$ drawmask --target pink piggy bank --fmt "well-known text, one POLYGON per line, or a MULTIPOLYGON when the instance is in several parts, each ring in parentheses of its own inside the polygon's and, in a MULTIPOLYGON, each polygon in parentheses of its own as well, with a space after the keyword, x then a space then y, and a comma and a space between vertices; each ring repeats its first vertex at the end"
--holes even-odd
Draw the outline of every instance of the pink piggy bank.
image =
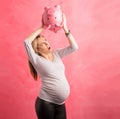
POLYGON ((56 5, 56 6, 49 8, 45 7, 44 10, 44 14, 43 12, 42 18, 44 26, 48 28, 50 30, 56 33, 56 32, 62 28, 63 24, 62 11, 59 5, 56 5))

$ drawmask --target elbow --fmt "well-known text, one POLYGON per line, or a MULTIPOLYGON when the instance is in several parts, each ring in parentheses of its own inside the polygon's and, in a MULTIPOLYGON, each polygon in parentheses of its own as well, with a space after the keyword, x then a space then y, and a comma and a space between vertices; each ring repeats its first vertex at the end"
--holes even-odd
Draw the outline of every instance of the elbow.
POLYGON ((78 50, 79 48, 78 44, 76 44, 75 49, 78 50))
POLYGON ((24 45, 26 48, 27 45, 26 40, 24 40, 24 45))
POLYGON ((25 39, 24 41, 24 45, 31 45, 31 41, 29 39, 25 39))
POLYGON ((79 49, 78 44, 74 44, 73 46, 72 44, 72 49, 77 50, 79 49))
POLYGON ((26 38, 24 41, 24 45, 28 44, 28 40, 26 38))

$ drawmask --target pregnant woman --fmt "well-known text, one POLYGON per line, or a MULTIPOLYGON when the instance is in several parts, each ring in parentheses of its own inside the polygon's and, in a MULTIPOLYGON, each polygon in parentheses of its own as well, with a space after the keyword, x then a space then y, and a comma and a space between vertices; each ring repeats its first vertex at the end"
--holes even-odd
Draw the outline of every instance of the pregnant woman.
POLYGON ((78 46, 73 36, 68 28, 67 29, 66 18, 64 14, 63 15, 63 27, 62 27, 65 33, 66 37, 67 41, 68 39, 69 44, 67 47, 63 48, 59 48, 53 51, 52 50, 49 43, 48 42, 44 36, 40 34, 44 28, 44 24, 42 22, 42 26, 25 39, 24 43, 25 47, 28 57, 30 69, 31 73, 35 80, 37 80, 38 76, 40 76, 42 85, 38 96, 37 97, 35 103, 35 109, 38 119, 66 119, 66 114, 65 101, 69 95, 70 91, 69 85, 65 75, 65 67, 62 61, 62 58, 78 49, 78 46))

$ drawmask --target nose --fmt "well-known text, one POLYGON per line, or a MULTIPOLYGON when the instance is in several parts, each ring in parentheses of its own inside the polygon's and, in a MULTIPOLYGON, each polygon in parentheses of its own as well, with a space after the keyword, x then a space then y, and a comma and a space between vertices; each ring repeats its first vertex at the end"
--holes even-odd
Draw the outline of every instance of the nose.
POLYGON ((49 46, 49 42, 47 41, 45 42, 47 46, 49 46))

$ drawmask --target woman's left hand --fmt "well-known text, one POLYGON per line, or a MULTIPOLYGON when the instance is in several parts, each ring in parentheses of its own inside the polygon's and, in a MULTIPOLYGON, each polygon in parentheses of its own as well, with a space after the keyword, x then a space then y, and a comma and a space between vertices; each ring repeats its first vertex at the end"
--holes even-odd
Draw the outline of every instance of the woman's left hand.
POLYGON ((63 16, 63 29, 67 34, 68 31, 66 18, 65 14, 63 12, 62 18, 63 16))

